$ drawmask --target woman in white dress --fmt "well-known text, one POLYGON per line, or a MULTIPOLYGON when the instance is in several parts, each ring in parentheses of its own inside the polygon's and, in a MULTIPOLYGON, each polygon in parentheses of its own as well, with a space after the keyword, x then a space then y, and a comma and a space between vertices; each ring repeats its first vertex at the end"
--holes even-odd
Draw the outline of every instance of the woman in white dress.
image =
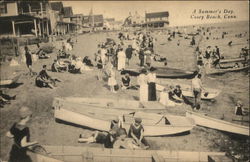
POLYGON ((118 65, 117 69, 120 70, 125 69, 126 57, 126 55, 122 48, 121 48, 118 53, 117 55, 118 59, 118 65))
POLYGON ((148 101, 148 86, 146 73, 147 73, 146 69, 142 69, 141 72, 141 73, 138 77, 137 79, 138 83, 140 86, 139 92, 140 100, 141 102, 146 101, 148 101))

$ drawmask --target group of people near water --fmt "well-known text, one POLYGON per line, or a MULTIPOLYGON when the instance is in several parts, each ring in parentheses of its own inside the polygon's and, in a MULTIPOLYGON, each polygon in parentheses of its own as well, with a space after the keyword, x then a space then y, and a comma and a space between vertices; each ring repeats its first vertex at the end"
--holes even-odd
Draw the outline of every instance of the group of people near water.
MULTIPOLYGON (((164 99, 170 100, 177 104, 181 102, 189 103, 188 99, 182 94, 181 85, 169 86, 170 90, 166 89, 163 90, 159 97, 157 97, 156 88, 157 80, 155 70, 151 65, 151 58, 147 60, 147 56, 152 56, 153 50, 153 39, 138 33, 138 39, 132 39, 133 43, 124 50, 122 46, 122 43, 117 45, 111 39, 105 43, 100 44, 95 59, 96 64, 92 60, 87 57, 81 58, 69 54, 66 49, 64 44, 62 45, 62 49, 59 50, 57 58, 52 65, 52 72, 73 71, 76 73, 82 71, 82 66, 92 67, 96 65, 98 69, 100 69, 100 74, 105 71, 108 77, 108 85, 110 86, 110 90, 115 93, 117 83, 115 75, 115 68, 121 72, 128 65, 133 55, 138 55, 140 62, 140 66, 145 67, 140 71, 140 75, 136 78, 139 85, 139 99, 141 102, 154 101, 160 100, 160 102, 164 103, 164 99), (68 59, 65 61, 60 59, 68 59), (167 93, 167 97, 163 95, 167 93)), ((110 131, 106 132, 94 132, 90 137, 81 133, 77 142, 86 142, 90 143, 95 142, 104 144, 108 148, 142 149, 146 149, 150 147, 143 135, 144 131, 142 118, 135 117, 134 121, 130 126, 128 133, 123 126, 123 121, 120 116, 115 119, 110 122, 110 131)), ((37 141, 31 142, 30 139, 30 131, 28 125, 32 117, 32 111, 27 107, 21 107, 19 110, 20 119, 12 125, 10 129, 6 134, 9 137, 14 139, 14 143, 11 149, 9 161, 31 161, 26 153, 27 149, 37 144, 37 141)), ((192 80, 192 91, 195 99, 192 107, 197 110, 201 108, 201 95, 204 90, 201 80, 202 75, 197 72, 195 76, 192 80)), ((60 80, 52 77, 47 73, 47 65, 43 65, 41 70, 38 74, 35 81, 38 87, 46 87, 53 88, 56 86, 56 82, 60 82, 60 80)), ((213 57, 217 58, 221 58, 219 48, 215 45, 215 50, 211 50, 211 47, 208 47, 205 53, 206 59, 213 57)), ((25 47, 26 63, 30 75, 36 75, 32 70, 32 58, 28 47, 25 47)), ((130 75, 126 73, 121 78, 122 82, 121 89, 128 89, 132 88, 130 75)), ((242 102, 238 101, 235 107, 235 115, 245 115, 242 102)), ((72 47, 69 42, 66 47, 69 49, 72 47)), ((5 96, 6 98, 9 97, 10 100, 15 98, 15 97, 5 96)), ((242 50, 242 52, 246 52, 248 50, 242 50)), ((1 90, 1 97, 3 94, 1 90)), ((99 74, 98 78, 101 78, 99 74)))
POLYGON ((106 148, 127 149, 147 149, 149 148, 149 144, 145 138, 144 137, 144 129, 142 124, 142 120, 139 116, 134 118, 134 122, 130 125, 128 132, 126 130, 123 126, 123 120, 120 116, 110 122, 110 130, 107 132, 101 132, 97 131, 95 132, 90 136, 85 135, 81 134, 79 136, 78 142, 82 143, 80 142, 94 143, 92 142, 104 144, 106 148))

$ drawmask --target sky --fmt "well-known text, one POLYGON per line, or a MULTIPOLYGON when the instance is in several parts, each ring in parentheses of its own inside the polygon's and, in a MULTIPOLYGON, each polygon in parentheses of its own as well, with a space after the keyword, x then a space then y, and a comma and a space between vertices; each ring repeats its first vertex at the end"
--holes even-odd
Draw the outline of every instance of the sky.
POLYGON ((137 11, 141 16, 145 16, 145 12, 154 12, 169 11, 169 18, 170 26, 177 26, 197 24, 212 23, 221 22, 244 21, 249 20, 249 2, 247 1, 190 1, 189 2, 185 1, 63 1, 64 6, 72 6, 74 14, 80 14, 89 15, 91 7, 93 10, 93 14, 103 14, 105 18, 114 18, 117 20, 124 20, 129 14, 129 12, 134 13, 137 11))

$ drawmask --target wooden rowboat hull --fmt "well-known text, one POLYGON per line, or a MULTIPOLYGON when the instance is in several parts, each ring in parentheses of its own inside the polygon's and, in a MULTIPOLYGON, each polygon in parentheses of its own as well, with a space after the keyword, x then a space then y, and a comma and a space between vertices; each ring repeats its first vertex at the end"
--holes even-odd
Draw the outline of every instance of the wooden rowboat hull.
POLYGON ((7 86, 13 84, 17 82, 21 75, 18 75, 16 76, 12 79, 0 80, 0 86, 7 86))
POLYGON ((224 59, 220 59, 220 64, 227 63, 240 62, 245 62, 246 61, 245 58, 242 58, 238 57, 240 58, 236 58, 224 59))
POLYGON ((92 106, 107 109, 116 109, 120 110, 137 111, 153 112, 158 113, 166 111, 166 108, 159 103, 155 101, 156 102, 142 102, 130 100, 120 99, 119 98, 115 100, 116 99, 102 98, 95 98, 75 97, 70 97, 60 98, 56 97, 53 102, 55 106, 56 102, 69 102, 76 103, 88 106, 92 106))
POLYGON ((128 162, 132 161, 139 162, 156 162, 154 161, 163 162, 170 162, 168 161, 175 162, 207 162, 209 157, 216 156, 225 157, 225 152, 194 152, 190 151, 160 150, 139 150, 117 149, 113 149, 101 148, 91 147, 69 146, 49 146, 45 145, 47 146, 43 146, 48 153, 48 154, 44 153, 40 153, 28 152, 28 155, 31 157, 32 161, 41 162, 90 162, 88 161, 95 162, 128 162))
POLYGON ((243 71, 249 69, 249 66, 245 66, 247 67, 234 68, 222 69, 210 69, 206 70, 206 74, 210 75, 223 74, 229 72, 236 72, 243 71))
MULTIPOLYGON (((193 78, 194 76, 194 72, 188 71, 183 70, 179 69, 164 67, 154 67, 157 69, 154 71, 156 74, 157 78, 193 78)), ((138 76, 140 73, 140 68, 136 69, 126 69, 121 72, 121 74, 129 73, 132 76, 138 76)))
MULTIPOLYGON (((205 88, 205 90, 206 91, 202 92, 201 97, 201 99, 206 100, 211 100, 218 96, 220 93, 220 91, 219 90, 215 90, 210 88, 205 88)), ((183 95, 189 97, 194 97, 193 94, 193 93, 190 86, 178 84, 181 86, 182 92, 183 95)), ((164 85, 156 84, 156 90, 160 91, 164 91, 163 90, 166 86, 170 86, 168 85, 164 85)))
POLYGON ((196 125, 202 126, 206 127, 223 131, 232 133, 239 134, 247 136, 249 136, 249 127, 243 126, 217 119, 206 116, 198 113, 187 111, 186 113, 186 117, 192 118, 195 121, 196 125))
POLYGON ((75 103, 62 103, 64 104, 54 106, 55 110, 54 117, 61 120, 71 123, 94 129, 102 131, 110 131, 110 122, 118 116, 121 116, 124 123, 123 126, 128 131, 131 123, 134 122, 134 117, 140 117, 142 118, 145 131, 144 134, 146 136, 158 136, 171 135, 189 131, 193 128, 194 124, 193 120, 185 117, 180 116, 168 115, 162 115, 150 113, 138 112, 125 111, 113 109, 106 109, 80 105, 75 103), (166 124, 166 118, 171 124, 166 124))

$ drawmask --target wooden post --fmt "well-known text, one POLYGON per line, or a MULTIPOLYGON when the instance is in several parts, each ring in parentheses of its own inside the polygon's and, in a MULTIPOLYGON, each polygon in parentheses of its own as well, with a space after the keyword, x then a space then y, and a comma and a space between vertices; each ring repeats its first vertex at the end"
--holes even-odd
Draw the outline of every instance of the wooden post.
POLYGON ((68 33, 70 33, 70 27, 68 23, 68 33))
POLYGON ((36 19, 34 19, 35 34, 37 38, 37 26, 36 19))
POLYGON ((41 15, 43 19, 43 9, 42 2, 40 2, 40 5, 41 15))
POLYGON ((44 39, 45 29, 45 25, 44 24, 45 22, 42 18, 42 36, 44 39))
POLYGON ((28 6, 30 15, 31 13, 31 7, 29 3, 28 6))
POLYGON ((41 36, 41 20, 39 20, 38 24, 39 36, 41 36))
POLYGON ((16 22, 12 21, 12 26, 13 32, 13 36, 16 36, 15 27, 15 23, 16 22))
POLYGON ((49 20, 46 21, 47 34, 49 37, 49 20))

